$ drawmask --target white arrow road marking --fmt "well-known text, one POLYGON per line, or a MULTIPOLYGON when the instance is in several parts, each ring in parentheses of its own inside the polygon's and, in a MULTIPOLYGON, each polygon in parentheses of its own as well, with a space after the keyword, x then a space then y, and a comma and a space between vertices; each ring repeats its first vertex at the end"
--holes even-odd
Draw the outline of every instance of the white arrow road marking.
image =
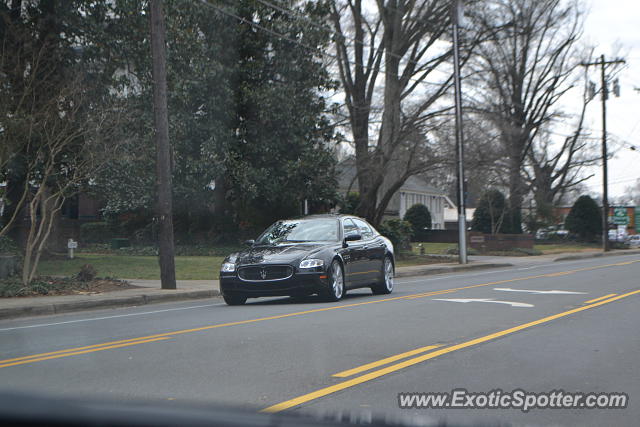
POLYGON ((507 301, 502 301, 486 299, 433 299, 438 301, 461 302, 459 303, 478 302, 485 302, 490 303, 505 304, 510 305, 513 307, 525 307, 527 308, 534 307, 534 305, 526 303, 515 302, 507 301))
POLYGON ((548 291, 534 290, 518 289, 506 288, 493 288, 498 291, 517 292, 522 292, 536 294, 586 294, 586 292, 565 291, 559 290, 550 290, 548 291))

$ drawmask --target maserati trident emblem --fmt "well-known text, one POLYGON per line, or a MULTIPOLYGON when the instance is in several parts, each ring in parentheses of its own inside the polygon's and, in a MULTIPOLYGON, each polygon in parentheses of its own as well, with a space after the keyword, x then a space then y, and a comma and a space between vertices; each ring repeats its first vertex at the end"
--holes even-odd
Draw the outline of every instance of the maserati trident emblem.
POLYGON ((260 275, 263 280, 265 280, 267 276, 267 272, 266 269, 261 269, 260 271, 260 275))

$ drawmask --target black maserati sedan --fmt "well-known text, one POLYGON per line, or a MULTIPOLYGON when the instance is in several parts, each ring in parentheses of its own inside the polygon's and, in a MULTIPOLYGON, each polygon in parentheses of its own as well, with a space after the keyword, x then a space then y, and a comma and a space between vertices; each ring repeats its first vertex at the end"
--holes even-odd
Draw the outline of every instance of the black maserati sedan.
POLYGON ((352 216, 326 214, 278 221, 265 230, 255 241, 251 240, 246 242, 248 246, 246 250, 232 254, 225 258, 220 270, 220 289, 226 303, 230 305, 243 305, 248 298, 270 296, 301 296, 317 294, 330 301, 339 301, 348 289, 370 287, 374 294, 388 294, 392 292, 394 283, 394 252, 392 243, 363 219, 352 216))

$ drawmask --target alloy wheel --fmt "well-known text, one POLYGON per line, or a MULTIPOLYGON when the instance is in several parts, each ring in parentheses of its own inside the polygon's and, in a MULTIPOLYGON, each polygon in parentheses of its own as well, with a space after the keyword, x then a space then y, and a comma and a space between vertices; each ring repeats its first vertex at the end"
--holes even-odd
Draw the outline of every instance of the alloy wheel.
POLYGON ((384 262, 384 276, 385 286, 388 292, 390 292, 393 290, 394 282, 394 276, 393 265, 390 259, 387 257, 384 262))
POLYGON ((343 295, 344 289, 344 279, 341 266, 338 261, 333 261, 332 266, 332 272, 333 270, 332 279, 332 288, 333 296, 336 300, 340 299, 343 295))

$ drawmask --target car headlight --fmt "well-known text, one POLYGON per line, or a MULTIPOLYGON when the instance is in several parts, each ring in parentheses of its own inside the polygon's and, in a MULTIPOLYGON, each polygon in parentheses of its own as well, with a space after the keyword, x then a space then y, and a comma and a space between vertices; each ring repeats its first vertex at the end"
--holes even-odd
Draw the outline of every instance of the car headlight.
POLYGON ((235 263, 228 262, 224 262, 226 263, 223 263, 221 268, 221 272, 235 272, 235 267, 236 269, 235 263))
POLYGON ((308 259, 301 261, 301 262, 299 266, 300 269, 306 269, 311 268, 322 267, 324 264, 323 260, 319 259, 308 259))

